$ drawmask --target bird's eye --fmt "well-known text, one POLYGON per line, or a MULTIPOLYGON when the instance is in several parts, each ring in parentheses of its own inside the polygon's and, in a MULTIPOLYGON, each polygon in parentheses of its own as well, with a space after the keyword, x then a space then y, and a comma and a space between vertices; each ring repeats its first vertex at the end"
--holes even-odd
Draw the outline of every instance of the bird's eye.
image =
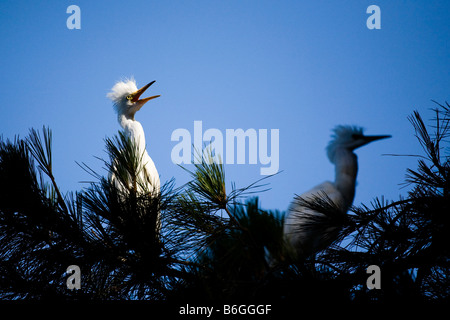
POLYGON ((126 98, 127 100, 131 100, 132 99, 132 95, 128 95, 126 98))

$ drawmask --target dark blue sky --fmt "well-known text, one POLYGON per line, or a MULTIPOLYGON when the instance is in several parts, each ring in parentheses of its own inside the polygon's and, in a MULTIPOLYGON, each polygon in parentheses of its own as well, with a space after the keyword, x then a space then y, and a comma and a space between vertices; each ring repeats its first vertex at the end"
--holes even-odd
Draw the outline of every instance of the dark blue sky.
MULTIPOLYGON (((365 126, 367 134, 392 134, 393 138, 375 143, 357 151, 360 163, 355 204, 368 203, 377 195, 394 200, 407 191, 400 188, 407 167, 415 167, 416 158, 381 156, 385 154, 417 154, 421 152, 407 117, 416 108, 427 118, 434 116, 427 109, 435 106, 430 100, 450 101, 450 40, 450 1, 383 1, 379 0, 319 1, 121 1, 70 1, 4 1, 0 3, 1 78, 0 93, 2 109, 0 132, 4 138, 27 135, 29 128, 47 125, 53 130, 54 172, 63 192, 81 190, 83 181, 93 179, 74 163, 83 162, 102 173, 102 163, 92 156, 105 157, 103 139, 116 133, 120 128, 106 94, 118 79, 133 76, 141 86, 153 80, 158 81, 150 88, 150 94, 161 94, 161 98, 149 102, 136 116, 145 129, 149 154, 155 162, 163 182, 175 176, 178 186, 187 181, 188 175, 171 161, 171 150, 177 143, 170 140, 173 130, 184 128, 194 134, 194 121, 202 120, 203 129, 216 128, 225 134, 226 129, 279 129, 279 174, 269 179, 271 190, 260 195, 263 208, 285 210, 295 193, 299 194, 325 180, 333 179, 334 169, 326 157, 325 150, 333 127, 339 123, 365 126), (73 3, 81 8, 81 30, 68 30, 66 8, 73 3), (366 8, 373 3, 381 8, 381 30, 368 30, 366 8)), ((242 187, 262 177, 259 164, 226 165, 227 179, 242 187)))

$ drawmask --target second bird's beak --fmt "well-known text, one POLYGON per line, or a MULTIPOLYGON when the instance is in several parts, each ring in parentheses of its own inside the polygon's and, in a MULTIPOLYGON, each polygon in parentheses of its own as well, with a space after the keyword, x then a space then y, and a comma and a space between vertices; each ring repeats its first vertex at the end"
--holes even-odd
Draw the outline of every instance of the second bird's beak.
POLYGON ((372 136, 364 136, 363 138, 366 142, 367 143, 373 142, 373 141, 389 138, 393 137, 390 135, 374 135, 372 136))
POLYGON ((369 136, 361 135, 358 140, 356 140, 354 145, 353 145, 352 149, 356 149, 360 147, 364 146, 374 141, 393 137, 390 135, 371 135, 369 136))
POLYGON ((153 81, 136 91, 131 94, 131 100, 132 102, 136 102, 142 105, 149 101, 150 100, 161 96, 159 95, 157 95, 141 99, 139 99, 142 94, 156 81, 153 81))

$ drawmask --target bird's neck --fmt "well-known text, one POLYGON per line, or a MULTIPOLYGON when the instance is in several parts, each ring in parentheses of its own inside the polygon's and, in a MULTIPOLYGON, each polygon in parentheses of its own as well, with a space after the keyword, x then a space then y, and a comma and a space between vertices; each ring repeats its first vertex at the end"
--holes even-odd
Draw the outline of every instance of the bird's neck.
POLYGON ((340 192, 344 198, 346 210, 350 207, 353 201, 355 194, 356 179, 358 168, 357 157, 352 151, 345 149, 336 149, 335 166, 335 183, 336 187, 340 192))
POLYGON ((135 122, 134 115, 130 116, 131 115, 119 114, 118 117, 118 121, 122 128, 124 128, 126 131, 126 128, 134 122, 135 122))
POLYGON ((145 143, 146 145, 144 131, 142 126, 139 122, 134 119, 134 115, 130 116, 122 114, 119 114, 118 119, 118 121, 121 126, 129 137, 134 140, 138 147, 141 152, 145 150, 145 143))

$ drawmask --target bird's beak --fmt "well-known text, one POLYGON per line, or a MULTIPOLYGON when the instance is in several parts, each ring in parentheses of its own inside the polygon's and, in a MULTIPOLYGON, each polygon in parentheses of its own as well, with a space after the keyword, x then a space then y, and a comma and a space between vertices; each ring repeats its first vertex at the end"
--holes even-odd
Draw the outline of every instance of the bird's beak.
POLYGON ((364 141, 365 139, 366 144, 374 141, 384 139, 393 137, 390 135, 374 135, 372 136, 363 136, 364 141))
POLYGON ((152 96, 147 98, 139 99, 142 94, 156 81, 153 81, 131 94, 132 98, 131 100, 132 102, 136 102, 142 105, 149 101, 150 100, 156 98, 161 96, 159 95, 152 96))
POLYGON ((370 136, 360 135, 351 148, 353 150, 366 145, 374 141, 375 141, 392 137, 390 136, 392 135, 376 135, 370 136))

